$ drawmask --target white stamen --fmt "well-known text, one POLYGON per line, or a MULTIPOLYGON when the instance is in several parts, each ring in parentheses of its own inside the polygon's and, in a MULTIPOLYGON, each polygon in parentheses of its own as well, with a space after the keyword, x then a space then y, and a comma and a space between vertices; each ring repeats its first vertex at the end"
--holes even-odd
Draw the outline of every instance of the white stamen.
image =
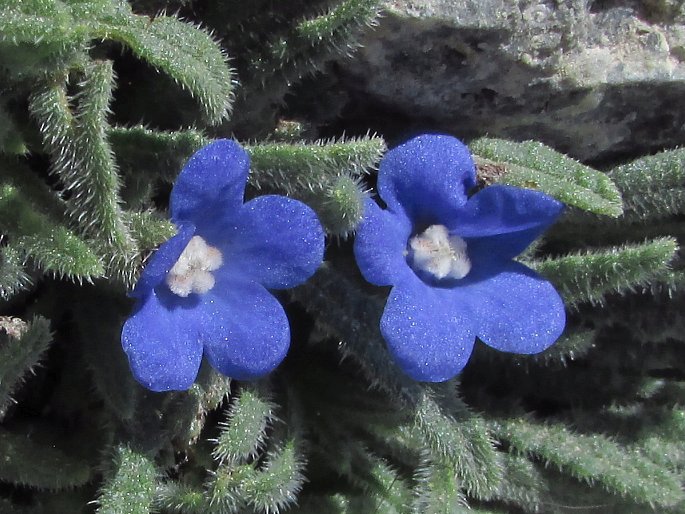
POLYGON ((218 269, 222 263, 222 253, 216 248, 208 245, 201 236, 193 236, 177 261, 166 276, 166 282, 172 292, 179 296, 186 297, 191 293, 204 294, 213 288, 216 281, 210 272, 218 269))
POLYGON ((450 278, 457 279, 463 278, 470 272, 471 264, 467 254, 467 244, 461 237, 449 234, 447 228, 442 225, 431 225, 424 232, 413 237, 409 240, 410 255, 414 267, 431 274, 438 279, 450 278))

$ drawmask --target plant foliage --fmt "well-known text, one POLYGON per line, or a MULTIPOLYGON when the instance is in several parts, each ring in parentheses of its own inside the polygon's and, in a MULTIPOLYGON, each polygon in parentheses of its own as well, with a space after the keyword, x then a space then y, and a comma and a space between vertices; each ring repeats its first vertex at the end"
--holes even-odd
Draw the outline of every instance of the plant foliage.
POLYGON ((685 151, 669 150, 599 171, 539 143, 483 138, 470 142, 478 167, 480 188, 496 182, 543 191, 567 204, 566 216, 534 247, 518 258, 554 283, 567 304, 568 328, 556 345, 535 356, 501 354, 478 342, 470 363, 456 381, 432 385, 413 382, 392 362, 378 327, 388 290, 369 286, 356 269, 349 244, 374 185, 374 172, 387 147, 382 135, 324 137, 308 120, 282 121, 289 86, 324 66, 332 56, 348 55, 378 19, 380 2, 371 0, 292 1, 98 0, 3 0, 0 11, 0 512, 28 513, 371 513, 424 514, 518 512, 680 513, 685 509, 685 450, 685 269, 679 246, 685 234, 685 151), (150 393, 133 380, 118 337, 133 302, 125 296, 153 250, 176 233, 167 216, 169 187, 190 155, 217 137, 241 138, 252 161, 247 196, 275 192, 305 201, 316 211, 330 237, 325 263, 308 283, 279 296, 291 320, 291 350, 283 365, 261 381, 239 384, 203 366, 194 385, 185 392, 150 393))

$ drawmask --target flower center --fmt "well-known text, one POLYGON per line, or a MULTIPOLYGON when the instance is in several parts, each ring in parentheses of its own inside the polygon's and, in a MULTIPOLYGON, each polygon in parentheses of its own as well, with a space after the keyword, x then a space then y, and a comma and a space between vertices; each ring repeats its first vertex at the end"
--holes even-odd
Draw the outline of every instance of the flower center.
POLYGON ((176 263, 166 275, 166 282, 171 291, 177 295, 185 298, 191 293, 203 294, 212 289, 216 281, 210 272, 217 270, 222 265, 222 254, 218 249, 207 244, 203 238, 197 235, 192 237, 176 263))
POLYGON ((467 254, 467 244, 461 237, 449 234, 447 228, 442 225, 431 225, 423 232, 411 238, 409 242, 409 254, 414 270, 428 273, 439 280, 446 278, 462 279, 471 271, 471 263, 467 254))

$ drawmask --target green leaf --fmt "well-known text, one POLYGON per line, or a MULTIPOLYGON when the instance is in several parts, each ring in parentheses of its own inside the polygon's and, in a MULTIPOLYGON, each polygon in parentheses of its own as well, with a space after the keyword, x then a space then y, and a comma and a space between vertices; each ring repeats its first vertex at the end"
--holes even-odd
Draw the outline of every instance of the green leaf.
POLYGON ((242 486, 242 495, 247 503, 253 507, 257 512, 280 512, 296 502, 304 481, 303 471, 304 465, 293 440, 287 442, 281 450, 269 452, 262 470, 254 476, 253 480, 246 481, 242 486))
POLYGON ((112 475, 102 488, 97 502, 99 506, 96 511, 99 514, 149 514, 156 490, 157 480, 157 473, 154 463, 146 456, 136 452, 125 446, 119 446, 115 450, 112 475))
POLYGON ((411 512, 415 514, 450 514, 464 512, 468 512, 468 505, 459 485, 454 469, 450 466, 443 463, 437 463, 425 458, 414 474, 414 480, 416 484, 414 488, 414 499, 411 512))
POLYGON ((20 291, 25 289, 31 284, 31 280, 29 276, 26 272, 21 257, 21 252, 7 245, 0 247, 0 299, 4 300, 8 300, 20 291))
POLYGON ((195 99, 199 102, 207 119, 212 123, 217 123, 228 116, 233 97, 234 80, 226 58, 217 42, 201 29, 172 17, 163 15, 150 18, 129 14, 113 19, 103 20, 92 28, 92 37, 118 41, 129 47, 135 55, 149 63, 172 78, 195 99))
POLYGON ((216 506, 210 506, 205 498, 206 493, 202 490, 188 485, 179 483, 175 481, 169 481, 159 486, 156 491, 155 506, 159 507, 173 514, 213 514, 219 510, 216 506))
POLYGON ((648 419, 641 419, 645 424, 635 444, 635 448, 658 465, 681 474, 685 471, 685 448, 682 443, 685 438, 685 408, 678 406, 667 409, 662 409, 658 417, 654 415, 654 412, 642 411, 642 416, 648 419), (658 423, 654 424, 654 418, 658 418, 658 423))
POLYGON ((52 341, 48 320, 41 317, 36 317, 28 324, 16 318, 3 317, 0 320, 0 421, 4 417, 12 401, 11 395, 24 381, 33 370, 43 356, 52 341))
POLYGON ((626 164, 618 166, 611 170, 608 175, 615 183, 623 195, 626 211, 626 217, 644 220, 661 218, 675 214, 683 213, 685 209, 685 151, 684 148, 662 152, 655 155, 643 157, 626 164))
POLYGON ((188 446, 195 442, 200 436, 205 425, 206 418, 211 412, 219 407, 229 394, 231 385, 231 379, 219 373, 205 363, 201 367, 195 382, 187 392, 177 393, 174 399, 165 410, 166 430, 170 439, 179 441, 188 446))
MULTIPOLYGON (((329 234, 345 238, 351 233, 362 218, 367 194, 357 177, 374 168, 385 149, 385 142, 379 137, 361 137, 363 138, 330 142, 322 141, 295 144, 271 143, 245 146, 251 160, 250 184, 265 192, 283 194, 303 201, 314 209, 329 234)), ((139 127, 130 129, 120 128, 111 129, 110 133, 122 170, 131 176, 141 172, 171 181, 175 178, 190 155, 212 141, 196 131, 170 132, 155 132, 139 127)))
POLYGON ((15 433, 0 428, 0 455, 2 455, 2 466, 0 466, 0 480, 8 483, 42 489, 54 490, 77 487, 86 483, 91 479, 91 468, 88 463, 72 456, 51 444, 46 444, 34 442, 30 433, 15 433))
POLYGON ((499 501, 509 505, 514 505, 526 512, 536 512, 541 511, 543 494, 546 490, 543 478, 533 462, 522 456, 510 453, 503 455, 503 474, 495 498, 499 501))
POLYGON ((566 366, 568 361, 572 361, 582 357, 594 347, 595 342, 596 330, 571 330, 567 328, 565 333, 550 347, 544 351, 534 355, 522 357, 521 362, 535 362, 544 366, 548 366, 556 364, 566 366))
POLYGON ((80 354, 84 365, 89 370, 93 386, 99 397, 104 403, 113 419, 130 423, 135 414, 135 409, 140 392, 140 388, 133 378, 127 357, 121 350, 121 328, 123 315, 131 310, 131 301, 123 296, 122 291, 98 287, 71 287, 65 293, 65 298, 79 314, 80 319, 74 328, 74 335, 80 343, 80 354))
POLYGON ((326 232, 330 235, 345 239, 351 235, 363 218, 365 208, 365 204, 368 194, 359 180, 349 176, 343 175, 334 178, 321 190, 302 190, 294 192, 290 195, 309 205, 317 214, 326 232))
POLYGON ((376 136, 366 136, 360 138, 335 141, 325 141, 321 140, 310 143, 301 142, 293 144, 279 143, 268 143, 246 146, 246 150, 250 154, 252 169, 251 183, 259 188, 275 188, 288 194, 304 189, 324 189, 331 179, 344 175, 355 177, 365 174, 375 168, 386 148, 384 140, 376 136))
POLYGON ((469 412, 465 404, 455 400, 461 411, 457 420, 439 404, 429 390, 425 389, 415 412, 415 429, 429 447, 434 458, 453 469, 459 482, 469 495, 481 499, 490 497, 497 489, 501 476, 502 469, 487 426, 484 420, 478 416, 469 412))
POLYGON ((609 249, 572 254, 540 261, 529 262, 528 264, 553 283, 563 298, 567 306, 574 306, 583 302, 602 304, 607 294, 631 291, 640 286, 646 286, 659 277, 662 272, 666 271, 678 248, 675 238, 661 238, 636 245, 626 245, 609 249))
POLYGON ((30 257, 42 269, 53 274, 79 281, 85 280, 89 281, 104 274, 102 263, 85 242, 63 225, 42 212, 12 184, 0 182, 0 229, 10 236, 13 247, 21 250, 26 257, 30 257))
POLYGON ((89 38, 87 26, 74 20, 67 5, 60 1, 24 0, 5 0, 0 8, 0 69, 4 68, 11 71, 8 78, 21 78, 38 75, 43 76, 60 68, 74 59, 75 55, 85 51, 89 38))
POLYGON ((351 275, 342 271, 343 266, 334 266, 324 263, 306 283, 290 291, 291 296, 316 317, 317 326, 323 333, 340 341, 338 348, 344 356, 353 359, 370 384, 389 393, 394 400, 412 406, 418 402, 422 392, 420 386, 401 371, 390 355, 379 329, 380 321, 384 306, 384 299, 365 290, 364 286, 354 280, 351 275))
POLYGON ((225 461, 234 462, 243 462, 256 457, 258 451, 262 448, 266 438, 266 430, 273 421, 275 405, 263 397, 257 390, 245 388, 229 408, 226 421, 221 424, 221 432, 216 441, 216 445, 212 455, 221 462, 225 461))
POLYGON ((584 435, 573 433, 563 423, 547 424, 537 423, 523 419, 494 420, 491 425, 496 436, 507 443, 513 451, 539 458, 580 480, 599 485, 611 493, 628 498, 635 503, 664 507, 672 506, 685 500, 685 494, 682 489, 680 477, 634 452, 629 451, 601 434, 584 435))
POLYGON ((63 54, 83 49, 92 41, 117 41, 129 47, 134 54, 168 75, 195 98, 209 120, 215 124, 227 116, 232 99, 233 77, 220 47, 204 30, 170 16, 160 15, 152 18, 133 14, 128 3, 120 1, 98 0, 71 2, 64 1, 8 0, 0 10, 0 62, 5 61, 10 68, 15 63, 28 73, 34 68, 40 69, 43 62, 56 61, 63 54), (12 54, 18 50, 29 59, 28 65, 12 54))
POLYGON ((256 479, 257 472, 251 464, 243 464, 234 467, 226 466, 219 466, 206 485, 207 491, 205 495, 213 509, 221 514, 238 513, 240 508, 244 506, 244 500, 242 492, 243 485, 256 479))
POLYGON ((111 62, 104 61, 88 67, 84 80, 79 85, 80 93, 71 99, 66 93, 66 83, 42 84, 33 95, 30 102, 30 110, 40 124, 44 143, 52 158, 52 172, 57 174, 70 195, 67 205, 70 216, 81 229, 83 233, 100 238, 119 251, 130 252, 132 244, 122 217, 119 194, 119 179, 110 147, 105 134, 106 120, 113 87, 113 71, 111 62), (76 103, 75 113, 71 108, 71 103, 76 103))
POLYGON ((172 237, 176 234, 176 228, 171 221, 160 217, 158 213, 149 211, 147 212, 127 212, 123 214, 127 222, 132 236, 136 241, 141 251, 149 251, 154 249, 172 237))
POLYGON ((528 141, 522 143, 490 138, 481 138, 474 141, 469 145, 476 158, 476 163, 484 164, 480 158, 487 159, 504 168, 499 177, 498 183, 539 190, 550 195, 567 204, 593 213, 616 217, 620 216, 623 211, 621 196, 611 179, 604 174, 580 163, 538 142, 528 141))
POLYGON ((264 127, 264 120, 271 120, 275 114, 273 106, 281 102, 291 85, 324 64, 336 55, 350 54, 369 26, 374 25, 378 17, 381 3, 377 0, 345 0, 332 3, 299 5, 294 8, 295 16, 284 17, 272 4, 246 8, 255 11, 244 26, 244 20, 234 15, 235 9, 221 3, 215 8, 213 17, 226 20, 222 28, 228 25, 227 41, 237 33, 237 42, 233 48, 233 54, 240 54, 241 61, 248 63, 241 75, 241 86, 235 116, 232 122, 238 126, 245 125, 253 131, 255 125, 264 127), (321 13, 322 5, 328 12, 321 13))
POLYGON ((379 1, 373 0, 343 0, 333 7, 326 13, 314 18, 302 21, 296 26, 295 31, 298 36, 307 40, 313 45, 324 43, 332 47, 338 44, 343 43, 349 39, 353 30, 363 27, 374 26, 380 13, 379 1))
POLYGON ((133 175, 145 175, 149 180, 155 177, 159 177, 169 182, 173 181, 192 154, 212 141, 197 130, 187 130, 175 132, 168 132, 147 129, 141 126, 134 127, 112 127, 108 129, 108 134, 116 155, 117 163, 123 173, 133 175))

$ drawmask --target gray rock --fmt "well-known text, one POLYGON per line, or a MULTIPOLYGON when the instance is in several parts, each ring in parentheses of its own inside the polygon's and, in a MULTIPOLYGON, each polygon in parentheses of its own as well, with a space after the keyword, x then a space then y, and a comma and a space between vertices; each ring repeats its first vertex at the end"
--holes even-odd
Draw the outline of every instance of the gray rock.
POLYGON ((341 83, 354 103, 353 113, 393 113, 410 120, 423 119, 425 123, 467 138, 485 134, 517 140, 538 139, 583 160, 597 160, 648 152, 685 142, 685 0, 600 1, 568 0, 386 0, 386 11, 380 25, 362 41, 363 47, 349 60, 339 61, 336 66, 341 83))

